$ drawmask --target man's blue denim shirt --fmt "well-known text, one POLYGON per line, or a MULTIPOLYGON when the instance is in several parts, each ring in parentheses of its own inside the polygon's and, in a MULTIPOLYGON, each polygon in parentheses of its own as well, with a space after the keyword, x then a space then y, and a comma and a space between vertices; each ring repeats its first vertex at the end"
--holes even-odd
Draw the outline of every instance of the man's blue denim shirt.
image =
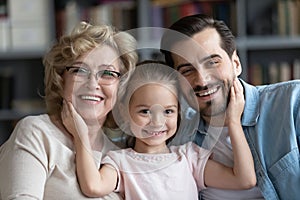
MULTIPOLYGON (((254 159, 257 178, 257 183, 265 199, 282 199, 286 200, 299 199, 300 195, 300 169, 299 156, 300 134, 300 80, 297 80, 255 87, 240 80, 244 88, 245 100, 245 106, 241 122, 254 159)), ((207 135, 204 121, 200 119, 199 127, 196 136, 195 141, 199 146, 207 135)))

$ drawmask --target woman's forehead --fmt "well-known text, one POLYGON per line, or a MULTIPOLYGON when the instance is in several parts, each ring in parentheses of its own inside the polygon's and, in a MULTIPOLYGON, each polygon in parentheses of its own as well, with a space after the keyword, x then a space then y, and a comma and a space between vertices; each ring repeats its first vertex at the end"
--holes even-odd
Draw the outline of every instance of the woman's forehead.
POLYGON ((84 54, 75 61, 77 62, 81 62, 86 64, 90 66, 112 65, 118 65, 119 60, 119 56, 116 51, 111 47, 107 45, 101 45, 103 46, 96 47, 90 51, 84 54))

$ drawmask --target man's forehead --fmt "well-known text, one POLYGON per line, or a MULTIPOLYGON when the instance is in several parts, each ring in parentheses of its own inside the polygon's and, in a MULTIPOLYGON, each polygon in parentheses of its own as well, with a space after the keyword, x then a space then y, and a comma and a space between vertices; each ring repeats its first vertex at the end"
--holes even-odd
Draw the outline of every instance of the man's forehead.
POLYGON ((195 57, 195 54, 199 55, 197 56, 203 55, 203 57, 207 57, 210 54, 214 54, 216 51, 221 49, 220 44, 220 37, 216 30, 211 28, 207 28, 207 29, 195 34, 191 37, 183 37, 180 35, 178 36, 178 40, 174 42, 171 48, 171 52, 184 58, 187 57, 191 56, 195 57))
POLYGON ((191 40, 189 41, 181 41, 175 44, 174 45, 171 50, 174 61, 176 62, 176 61, 193 63, 200 60, 205 57, 208 57, 210 54, 211 53, 198 44, 191 40))
POLYGON ((194 63, 202 61, 209 57, 213 55, 219 55, 224 54, 223 50, 219 45, 211 43, 208 41, 205 45, 201 45, 192 40, 188 41, 181 41, 173 45, 172 50, 171 48, 172 56, 175 62, 181 62, 185 61, 189 63, 194 63))

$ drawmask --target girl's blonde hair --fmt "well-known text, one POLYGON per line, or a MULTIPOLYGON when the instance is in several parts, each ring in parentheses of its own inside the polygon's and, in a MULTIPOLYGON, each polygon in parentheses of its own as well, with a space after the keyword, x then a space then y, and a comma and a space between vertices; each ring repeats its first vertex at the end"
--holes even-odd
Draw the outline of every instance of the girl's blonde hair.
POLYGON ((48 53, 44 56, 43 63, 45 67, 45 75, 44 79, 45 89, 45 98, 47 113, 50 114, 57 114, 61 112, 63 99, 62 95, 63 91, 63 87, 62 74, 64 73, 65 67, 71 64, 84 54, 90 51, 100 45, 107 45, 113 48, 119 56, 121 65, 120 72, 123 74, 134 68, 138 59, 136 51, 137 46, 136 41, 131 35, 125 32, 118 32, 114 27, 106 25, 95 25, 95 26, 85 22, 80 22, 73 30, 70 35, 62 36, 57 43, 52 46, 48 53))

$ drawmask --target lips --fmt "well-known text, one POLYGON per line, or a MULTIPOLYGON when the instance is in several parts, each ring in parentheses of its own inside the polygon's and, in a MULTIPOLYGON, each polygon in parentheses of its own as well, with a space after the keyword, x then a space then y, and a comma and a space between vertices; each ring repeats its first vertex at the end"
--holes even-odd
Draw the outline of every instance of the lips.
POLYGON ((102 100, 103 100, 103 98, 99 96, 95 95, 81 95, 80 98, 84 100, 94 101, 99 102, 102 100))
POLYGON ((206 89, 207 90, 203 90, 196 92, 195 91, 195 95, 198 97, 204 97, 212 95, 216 93, 220 87, 218 86, 215 87, 206 89))

